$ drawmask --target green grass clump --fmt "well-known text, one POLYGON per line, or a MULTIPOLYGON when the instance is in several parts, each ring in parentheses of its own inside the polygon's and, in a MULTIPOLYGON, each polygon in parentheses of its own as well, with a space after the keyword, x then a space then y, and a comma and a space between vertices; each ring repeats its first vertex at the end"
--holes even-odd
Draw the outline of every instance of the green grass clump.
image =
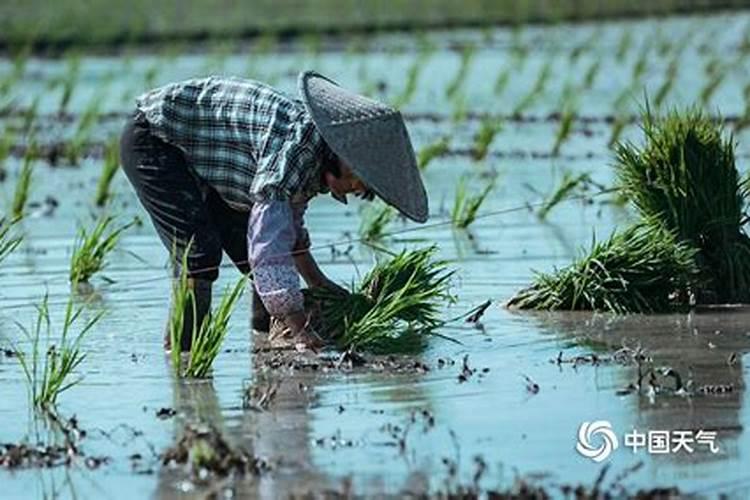
POLYGON ((110 188, 113 179, 119 167, 119 142, 114 138, 108 145, 105 154, 103 169, 98 181, 95 198, 95 204, 100 207, 105 205, 112 195, 110 188))
POLYGON ((744 217, 745 195, 735 163, 733 137, 724 138, 722 126, 695 108, 682 113, 673 111, 657 119, 647 108, 644 119, 643 128, 646 140, 644 145, 620 144, 616 151, 616 169, 621 192, 631 201, 642 218, 656 221, 667 230, 675 233, 679 241, 688 242, 699 250, 697 261, 708 284, 703 297, 698 299, 705 301, 711 296, 721 302, 750 302, 750 240, 741 226, 744 217))
POLYGON ((643 224, 633 226, 620 233, 616 233, 602 243, 594 241, 591 248, 569 266, 551 273, 540 273, 536 275, 531 286, 519 292, 508 302, 508 306, 524 309, 565 310, 599 310, 617 313, 646 313, 671 311, 685 303, 677 301, 679 293, 687 293, 688 287, 696 278, 698 271, 695 261, 696 250, 689 244, 679 243, 675 234, 654 225, 643 224))
POLYGON ((73 329, 84 308, 74 309, 72 299, 68 299, 60 337, 53 337, 47 295, 37 307, 37 318, 30 331, 22 325, 18 324, 31 346, 31 350, 28 354, 18 347, 14 346, 15 356, 23 371, 31 403, 35 408, 43 410, 54 408, 60 394, 80 382, 83 378, 70 379, 73 373, 85 359, 86 355, 82 348, 82 342, 85 336, 102 317, 103 311, 97 314, 83 324, 76 335, 73 329), (44 345, 42 345, 42 332, 45 333, 44 345))
POLYGON ((366 242, 376 242, 381 240, 384 236, 388 226, 393 220, 395 216, 395 211, 390 207, 386 205, 379 208, 371 208, 365 212, 359 230, 360 237, 366 242))
POLYGON ((23 238, 22 236, 11 233, 12 228, 20 219, 8 219, 4 217, 0 219, 0 262, 2 262, 21 242, 23 238))
POLYGON ((113 251, 122 233, 136 222, 134 221, 118 227, 112 227, 115 220, 114 216, 104 216, 99 219, 93 229, 89 232, 83 226, 79 230, 71 260, 69 277, 71 284, 87 283, 92 276, 105 268, 108 255, 113 251))
POLYGON ((494 188, 494 182, 489 182, 478 194, 468 194, 466 186, 466 177, 461 177, 454 196, 454 202, 451 213, 451 219, 454 227, 461 229, 467 229, 475 220, 478 212, 487 197, 494 188))
POLYGON ((23 217, 25 208, 28 201, 30 191, 32 182, 33 162, 35 146, 32 143, 28 148, 25 155, 24 160, 14 191, 11 209, 12 218, 19 218, 23 217))
POLYGON ((383 262, 378 263, 352 291, 348 297, 342 298, 340 294, 324 289, 307 290, 306 300, 315 302, 320 310, 320 332, 334 339, 339 348, 386 352, 409 351, 423 347, 427 335, 436 334, 435 330, 444 323, 439 316, 440 307, 447 301, 454 300, 449 291, 450 281, 454 271, 448 271, 446 262, 433 259, 436 250, 435 246, 413 251, 404 251, 383 262))
POLYGON ((433 159, 443 155, 449 151, 450 141, 448 137, 442 137, 433 142, 423 147, 418 154, 418 165, 421 170, 424 170, 433 159))

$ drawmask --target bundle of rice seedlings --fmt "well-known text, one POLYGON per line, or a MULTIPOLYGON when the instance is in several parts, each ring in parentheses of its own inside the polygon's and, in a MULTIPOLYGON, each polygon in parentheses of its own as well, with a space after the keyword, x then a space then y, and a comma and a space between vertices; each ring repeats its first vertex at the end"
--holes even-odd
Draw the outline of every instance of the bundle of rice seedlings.
POLYGON ((324 289, 306 290, 306 302, 318 311, 318 331, 334 339, 340 348, 385 352, 398 352, 418 350, 423 347, 427 335, 436 334, 435 330, 444 323, 439 318, 440 307, 447 301, 455 300, 449 292, 450 281, 454 271, 448 270, 446 261, 433 259, 436 250, 435 246, 413 251, 404 251, 383 262, 378 263, 365 277, 359 285, 352 287, 350 296, 343 298, 338 293, 324 289))
POLYGON ((134 221, 118 227, 112 228, 115 218, 111 216, 104 216, 99 219, 93 229, 89 232, 83 226, 79 230, 71 259, 69 279, 72 284, 87 283, 92 276, 106 267, 106 259, 115 247, 121 234, 135 223, 134 221))
POLYGON ((55 406, 58 396, 81 381, 82 377, 71 380, 71 375, 85 359, 86 355, 82 348, 82 341, 85 336, 102 317, 103 311, 96 314, 81 327, 77 334, 73 334, 73 327, 83 311, 83 308, 74 309, 72 298, 68 299, 60 337, 53 337, 47 295, 37 307, 37 318, 30 331, 22 325, 18 324, 31 346, 31 352, 27 353, 18 346, 14 346, 15 357, 18 361, 23 371, 31 404, 38 409, 49 409, 55 406), (45 332, 44 346, 41 336, 45 332))
POLYGON ((699 271, 695 261, 696 249, 689 244, 678 242, 676 234, 662 228, 657 224, 644 223, 633 226, 601 242, 593 241, 592 247, 567 267, 548 273, 540 273, 536 275, 531 286, 519 292, 508 302, 508 306, 523 309, 566 310, 598 310, 619 313, 650 313, 671 311, 684 306, 686 302, 682 297, 688 294, 691 285, 696 281, 699 271))
POLYGON ((577 113, 575 104, 571 101, 569 101, 563 104, 563 109, 560 120, 560 125, 558 129, 552 151, 552 155, 555 156, 559 155, 560 149, 562 145, 568 138, 573 128, 573 123, 577 113))
POLYGON ((21 235, 11 234, 12 227, 21 219, 8 219, 4 217, 0 219, 0 262, 2 262, 21 242, 23 238, 21 235))
POLYGON ((475 220, 478 212, 487 197, 494 188, 494 182, 489 182, 478 194, 468 194, 466 187, 466 177, 461 177, 455 193, 453 206, 451 216, 453 226, 460 229, 467 229, 475 220))
POLYGON ((392 221, 395 215, 394 210, 390 207, 386 205, 379 208, 374 208, 368 207, 369 209, 365 211, 359 230, 360 237, 366 242, 376 242, 381 240, 385 234, 388 226, 392 221))
POLYGON ((734 158, 734 146, 732 137, 724 138, 722 126, 695 108, 682 113, 673 111, 660 118, 654 117, 647 107, 644 119, 645 144, 639 147, 631 143, 619 145, 616 151, 616 167, 619 186, 622 192, 633 204, 643 219, 654 220, 667 231, 674 232, 678 240, 688 242, 699 250, 697 261, 707 285, 698 300, 702 302, 750 302, 750 240, 742 228, 744 204, 743 191, 734 158))

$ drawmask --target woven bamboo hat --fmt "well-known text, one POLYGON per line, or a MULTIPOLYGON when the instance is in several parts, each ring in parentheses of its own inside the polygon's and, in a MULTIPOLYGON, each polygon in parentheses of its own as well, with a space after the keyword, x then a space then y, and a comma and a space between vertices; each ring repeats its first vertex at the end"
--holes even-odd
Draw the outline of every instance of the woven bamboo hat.
POLYGON ((346 90, 333 81, 313 71, 304 71, 299 76, 299 91, 305 106, 317 128, 330 148, 349 165, 360 180, 384 201, 397 209, 408 218, 418 222, 425 222, 428 217, 428 201, 411 142, 403 118, 398 110, 379 102, 346 90))

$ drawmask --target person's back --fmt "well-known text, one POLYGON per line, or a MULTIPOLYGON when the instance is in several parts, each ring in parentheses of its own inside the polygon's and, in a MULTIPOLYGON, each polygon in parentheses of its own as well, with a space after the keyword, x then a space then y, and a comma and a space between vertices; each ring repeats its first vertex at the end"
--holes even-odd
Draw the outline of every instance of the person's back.
POLYGON ((290 199, 301 192, 311 191, 309 185, 321 157, 327 153, 325 145, 302 103, 261 82, 233 77, 218 77, 214 76, 173 83, 152 90, 136 98, 137 107, 144 115, 153 134, 182 151, 196 174, 214 188, 228 204, 239 209, 248 210, 254 201, 272 199, 290 199), (289 165, 297 168, 284 168, 289 165))

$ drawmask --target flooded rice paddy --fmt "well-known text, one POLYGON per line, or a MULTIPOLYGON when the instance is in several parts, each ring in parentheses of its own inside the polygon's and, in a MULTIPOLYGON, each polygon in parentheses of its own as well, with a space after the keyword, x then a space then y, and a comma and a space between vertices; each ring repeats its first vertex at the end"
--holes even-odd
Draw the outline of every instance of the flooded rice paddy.
MULTIPOLYGON (((70 256, 78 224, 90 225, 105 143, 118 133, 135 95, 152 85, 211 72, 255 77, 294 93, 298 70, 313 68, 347 86, 391 102, 400 100, 417 151, 447 136, 449 149, 428 164, 423 172, 431 203, 431 221, 424 227, 395 221, 384 243, 393 248, 436 244, 456 270, 456 304, 446 304, 445 317, 456 316, 488 300, 493 301, 478 324, 457 322, 440 331, 461 343, 435 338, 419 357, 387 359, 361 368, 320 360, 316 366, 276 367, 269 356, 254 352, 247 297, 232 316, 230 331, 209 381, 175 380, 160 343, 170 301, 166 254, 121 172, 116 175, 109 210, 125 222, 138 215, 145 223, 127 231, 103 274, 92 279, 93 290, 75 296, 88 316, 107 311, 85 342, 87 357, 78 370, 83 381, 60 397, 59 410, 87 432, 81 445, 88 457, 107 457, 103 465, 0 470, 1 497, 200 498, 212 492, 271 498, 293 494, 354 491, 358 494, 447 491, 477 481, 482 489, 509 488, 519 476, 543 485, 559 496, 559 485, 592 485, 608 463, 603 485, 621 482, 630 492, 662 486, 711 497, 724 493, 741 499, 749 494, 750 402, 745 382, 750 362, 750 312, 746 309, 657 316, 512 312, 501 304, 532 279, 533 272, 567 264, 595 236, 603 238, 632 215, 593 186, 585 197, 562 202, 542 221, 535 212, 565 175, 587 173, 602 187, 612 185, 610 140, 619 121, 626 124, 619 139, 641 139, 635 121, 645 90, 652 102, 667 79, 671 60, 677 69, 662 106, 701 103, 735 129, 748 107, 750 13, 524 28, 373 36, 352 49, 338 40, 321 40, 319 44, 283 43, 258 52, 251 45, 171 47, 51 59, 32 58, 4 98, 0 130, 33 129, 38 149, 48 156, 34 163, 30 215, 21 222, 25 240, 0 268, 0 331, 3 349, 24 341, 17 323, 29 326, 36 316, 35 306, 47 293, 54 323, 59 324, 71 289, 67 279, 70 256), (231 442, 271 465, 261 476, 197 486, 181 468, 162 467, 159 455, 176 441, 186 422, 210 422, 231 442), (627 448, 623 436, 631 431, 715 432, 717 451, 696 440, 691 448, 662 454, 627 448), (477 191, 493 178, 497 184, 467 232, 451 229, 450 215, 455 189, 463 175, 477 191), (609 420, 621 446, 599 464, 575 451, 579 425, 596 420, 609 420), (96 101, 101 105, 76 165, 54 156, 55 149, 73 137, 82 116, 96 101), (485 157, 477 161, 475 134, 490 115, 500 127, 485 157), (77 75, 68 105, 58 114, 64 86, 56 82, 78 64, 77 75), (261 408, 242 402, 247 388, 261 395, 275 386, 277 394, 261 408), (552 155, 564 112, 575 109, 571 132, 552 155)), ((373 264, 373 252, 356 241, 361 218, 356 203, 343 207, 329 198, 314 199, 306 216, 316 258, 332 279, 349 283, 373 264)), ((0 357, 0 443, 47 441, 50 433, 29 411, 23 374, 10 351, 0 357)), ((8 206, 27 144, 18 139, 5 163, 4 206, 8 206)), ((738 168, 746 173, 750 136, 738 129, 738 168)), ((236 271, 227 263, 215 291, 236 279, 236 271)), ((0 59, 0 73, 10 74, 13 62, 0 59)))

